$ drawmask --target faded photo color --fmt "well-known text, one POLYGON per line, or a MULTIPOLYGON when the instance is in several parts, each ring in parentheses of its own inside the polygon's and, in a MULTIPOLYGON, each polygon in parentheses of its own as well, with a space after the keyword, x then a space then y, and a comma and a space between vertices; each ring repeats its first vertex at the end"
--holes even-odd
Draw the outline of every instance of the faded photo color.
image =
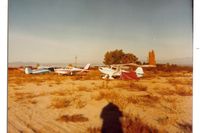
POLYGON ((49 133, 132 133, 154 133, 167 132, 171 133, 180 132, 192 132, 192 82, 193 28, 192 22, 193 16, 192 12, 193 4, 193 0, 56 0, 8 0, 8 42, 8 132, 13 133, 25 132, 30 133, 34 132, 49 133))

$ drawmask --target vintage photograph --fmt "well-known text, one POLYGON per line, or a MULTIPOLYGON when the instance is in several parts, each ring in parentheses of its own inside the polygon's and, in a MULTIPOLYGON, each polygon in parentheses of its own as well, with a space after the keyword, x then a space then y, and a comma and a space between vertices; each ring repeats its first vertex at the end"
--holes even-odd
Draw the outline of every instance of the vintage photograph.
POLYGON ((8 113, 7 124, 9 133, 192 133, 193 123, 192 115, 193 107, 193 76, 193 0, 8 0, 8 105, 7 109, 8 113))

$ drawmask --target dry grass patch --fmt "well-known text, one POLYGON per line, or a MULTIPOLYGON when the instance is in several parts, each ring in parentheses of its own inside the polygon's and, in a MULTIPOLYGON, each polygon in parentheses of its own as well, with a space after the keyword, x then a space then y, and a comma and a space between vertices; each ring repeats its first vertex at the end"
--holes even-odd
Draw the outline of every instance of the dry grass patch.
POLYGON ((56 84, 61 84, 63 80, 65 80, 69 78, 66 76, 61 76, 53 73, 41 74, 26 74, 23 72, 19 70, 8 70, 8 83, 10 84, 14 84, 22 86, 23 85, 27 83, 34 83, 38 85, 40 85, 45 82, 52 82, 56 84))
POLYGON ((125 81, 120 81, 122 82, 118 82, 115 86, 114 84, 114 87, 119 88, 130 87, 130 86, 129 82, 125 81))
POLYGON ((181 85, 176 85, 175 88, 176 95, 177 94, 181 96, 192 96, 192 88, 183 86, 181 85))
POLYGON ((17 85, 12 83, 13 84, 9 84, 8 86, 9 88, 12 87, 17 87, 17 85))
POLYGON ((81 78, 83 79, 81 80, 99 80, 100 78, 100 72, 97 70, 91 70, 81 78))
POLYGON ((97 83, 93 82, 92 81, 91 85, 95 85, 97 83))
POLYGON ((109 102, 111 102, 115 104, 121 108, 122 109, 126 108, 126 106, 128 103, 128 102, 125 96, 123 96, 120 94, 114 91, 110 90, 102 90, 98 92, 100 93, 93 98, 96 100, 100 100, 104 99, 108 101, 109 102))
POLYGON ((143 79, 147 79, 150 80, 154 78, 155 78, 155 73, 153 72, 146 71, 144 75, 145 76, 141 78, 143 79))
POLYGON ((54 85, 50 84, 47 86, 51 87, 54 85))
POLYGON ((102 133, 101 130, 101 128, 99 127, 88 127, 87 130, 88 133, 102 133))
POLYGON ((159 71, 158 76, 163 77, 176 77, 178 75, 176 73, 168 72, 160 72, 159 71))
POLYGON ((122 123, 123 131, 126 133, 158 133, 158 129, 154 128, 156 127, 150 126, 146 124, 138 117, 136 117, 132 119, 130 117, 126 116, 122 119, 122 123))
POLYGON ((184 122, 180 123, 177 123, 177 124, 181 130, 185 133, 192 133, 192 124, 184 122))
POLYGON ((169 117, 168 116, 164 116, 162 117, 158 117, 160 118, 156 119, 158 123, 162 125, 166 125, 168 123, 169 117))
POLYGON ((20 88, 16 87, 12 88, 15 90, 20 90, 20 88))
POLYGON ((45 96, 47 94, 44 92, 42 92, 38 94, 36 94, 29 92, 17 92, 16 91, 14 99, 15 97, 16 100, 14 101, 25 100, 30 99, 41 96, 45 96))
POLYGON ((41 86, 42 85, 41 82, 36 83, 37 86, 41 86))
POLYGON ((57 97, 55 98, 53 98, 52 102, 51 100, 51 104, 50 107, 57 108, 57 109, 62 108, 68 107, 70 104, 70 100, 66 99, 68 98, 63 98, 57 97))
POLYGON ((147 86, 133 82, 121 82, 117 84, 116 83, 115 87, 120 88, 127 89, 125 90, 132 91, 146 91, 147 90, 147 86))
POLYGON ((29 103, 34 104, 38 103, 38 101, 34 99, 32 99, 28 101, 29 103))
POLYGON ((11 82, 18 86, 23 86, 24 84, 25 83, 21 80, 12 80, 14 81, 9 81, 10 84, 11 82))
POLYGON ((164 89, 164 87, 159 89, 158 88, 154 88, 158 94, 159 93, 161 95, 172 95, 176 94, 182 96, 192 96, 192 88, 187 86, 188 85, 176 85, 178 84, 174 85, 174 90, 170 89, 169 87, 165 87, 164 89))
POLYGON ((59 85, 63 82, 59 81, 55 81, 56 86, 57 85, 59 85))
POLYGON ((78 92, 79 91, 91 92, 92 91, 88 88, 84 86, 79 86, 78 88, 78 92))
POLYGON ((161 88, 154 88, 154 91, 155 89, 157 93, 161 95, 174 95, 175 93, 176 92, 168 87, 163 87, 161 88))
POLYGON ((81 75, 73 75, 75 76, 71 76, 70 79, 75 80, 81 80, 83 76, 81 75))
POLYGON ((32 93, 26 92, 16 92, 15 94, 15 98, 16 100, 14 101, 17 101, 25 99, 31 99, 37 96, 32 93))
POLYGON ((85 107, 87 104, 87 102, 81 100, 81 95, 75 95, 77 96, 71 95, 70 97, 66 97, 65 93, 57 92, 52 92, 54 93, 50 93, 55 96, 55 95, 58 97, 54 97, 51 102, 51 105, 48 107, 59 108, 64 108, 70 106, 72 106, 79 109, 85 107))
POLYGON ((168 114, 177 114, 178 113, 177 110, 177 103, 173 103, 175 102, 171 103, 162 103, 164 104, 161 103, 158 107, 162 110, 168 114))
POLYGON ((172 103, 176 103, 177 102, 177 98, 175 97, 165 96, 161 97, 167 102, 172 103))
POLYGON ((182 79, 173 78, 169 78, 168 81, 170 84, 175 85, 181 84, 184 85, 192 85, 192 79, 191 78, 187 78, 186 80, 186 78, 182 79))
POLYGON ((99 90, 99 96, 98 94, 95 98, 94 96, 94 99, 97 100, 108 99, 106 100, 112 99, 119 98, 119 96, 116 92, 108 90, 101 90, 100 92, 99 90))
POLYGON ((140 104, 148 106, 151 106, 159 102, 159 97, 158 96, 148 95, 144 95, 140 96, 131 96, 127 98, 128 103, 136 104, 140 104))
POLYGON ((96 84, 95 89, 111 89, 110 85, 109 87, 109 82, 111 81, 106 80, 104 81, 99 85, 97 85, 96 84))
POLYGON ((61 96, 65 96, 66 94, 66 92, 62 91, 53 91, 55 92, 51 92, 50 95, 61 96))
POLYGON ((129 86, 131 88, 128 90, 132 90, 133 88, 133 90, 142 91, 146 91, 147 90, 147 86, 142 85, 140 84, 136 84, 132 82, 131 82, 129 86))
POLYGON ((75 105, 75 107, 80 109, 81 108, 85 107, 87 104, 87 103, 79 99, 75 99, 77 100, 73 101, 73 105, 75 105))
POLYGON ((139 103, 139 99, 135 96, 131 96, 127 98, 128 103, 136 104, 139 103))
POLYGON ((144 105, 151 106, 159 102, 159 98, 158 96, 148 95, 135 96, 131 96, 127 97, 121 94, 111 90, 103 90, 98 92, 100 93, 93 98, 96 100, 100 100, 104 99, 115 104, 120 107, 121 110, 125 109, 127 105, 131 103, 134 104, 140 104, 144 105))
POLYGON ((69 116, 71 115, 63 115, 59 118, 57 119, 58 121, 67 122, 84 122, 89 121, 89 119, 85 117, 81 114, 77 114, 73 115, 69 116))

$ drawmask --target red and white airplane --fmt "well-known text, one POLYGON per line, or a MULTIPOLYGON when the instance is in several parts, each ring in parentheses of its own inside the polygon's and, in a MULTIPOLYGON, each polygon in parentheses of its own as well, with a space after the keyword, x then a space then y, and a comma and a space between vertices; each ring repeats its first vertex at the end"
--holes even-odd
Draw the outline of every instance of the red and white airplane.
POLYGON ((141 68, 144 67, 156 67, 156 65, 140 65, 133 63, 128 63, 126 64, 117 64, 109 65, 112 67, 99 67, 99 71, 103 74, 104 74, 104 77, 101 78, 106 79, 106 78, 110 79, 114 79, 115 77, 119 77, 123 74, 130 73, 129 75, 130 75, 134 78, 139 78, 143 77, 144 73, 143 69, 141 68), (127 67, 126 66, 133 66, 137 67, 135 71, 125 70, 123 69, 127 67))
POLYGON ((80 72, 84 72, 88 71, 88 70, 90 66, 90 64, 87 64, 83 69, 79 68, 71 67, 73 68, 64 68, 54 69, 54 72, 62 75, 74 75, 76 73, 80 72))

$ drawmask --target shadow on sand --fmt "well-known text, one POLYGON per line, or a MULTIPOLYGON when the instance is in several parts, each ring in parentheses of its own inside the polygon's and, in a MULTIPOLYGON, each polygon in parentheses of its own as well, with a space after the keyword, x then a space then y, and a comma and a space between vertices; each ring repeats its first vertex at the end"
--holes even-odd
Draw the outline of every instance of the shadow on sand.
POLYGON ((102 110, 100 117, 103 119, 103 124, 101 130, 102 133, 123 133, 121 121, 120 123, 120 117, 122 117, 122 113, 117 106, 118 105, 116 105, 112 103, 108 103, 102 110))

